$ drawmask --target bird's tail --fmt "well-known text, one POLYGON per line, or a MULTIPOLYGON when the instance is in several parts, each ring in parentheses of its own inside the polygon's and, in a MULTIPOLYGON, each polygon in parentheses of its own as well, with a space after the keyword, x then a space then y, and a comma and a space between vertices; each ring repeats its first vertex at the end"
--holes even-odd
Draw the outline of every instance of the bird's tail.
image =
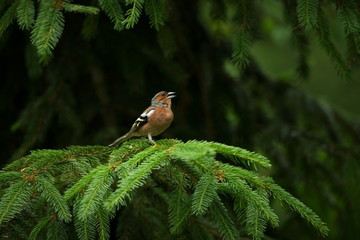
POLYGON ((109 144, 109 146, 113 146, 118 145, 123 142, 133 137, 131 133, 129 132, 115 140, 113 143, 109 144))

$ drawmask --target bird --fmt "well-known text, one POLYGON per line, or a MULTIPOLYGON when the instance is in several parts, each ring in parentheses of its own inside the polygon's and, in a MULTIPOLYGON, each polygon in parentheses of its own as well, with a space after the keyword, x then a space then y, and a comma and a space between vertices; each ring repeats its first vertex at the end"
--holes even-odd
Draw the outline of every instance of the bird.
POLYGON ((173 120, 174 115, 171 109, 171 99, 176 97, 176 92, 160 91, 152 98, 150 106, 136 119, 131 128, 127 133, 117 139, 112 143, 108 146, 113 146, 118 145, 127 140, 131 138, 136 137, 146 136, 151 143, 155 145, 156 144, 152 137, 160 134, 166 130, 171 124, 173 120))

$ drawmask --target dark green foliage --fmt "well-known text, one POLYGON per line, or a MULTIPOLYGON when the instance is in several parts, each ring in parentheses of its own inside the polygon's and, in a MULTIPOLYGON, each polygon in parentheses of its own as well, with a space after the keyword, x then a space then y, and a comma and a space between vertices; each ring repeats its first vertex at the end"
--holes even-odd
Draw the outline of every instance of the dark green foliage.
MULTIPOLYGON (((43 183, 32 182, 21 187, 25 195, 10 204, 16 211, 8 211, 11 220, 1 225, 0 238, 27 239, 30 234, 37 239, 72 239, 75 235, 107 239, 111 223, 111 235, 131 239, 164 239, 171 235, 175 239, 214 239, 239 235, 247 238, 302 239, 321 239, 296 213, 278 205, 285 195, 272 183, 273 192, 269 191, 270 175, 281 186, 309 205, 330 226, 329 239, 352 239, 360 234, 359 195, 357 184, 360 174, 359 158, 360 128, 353 116, 345 117, 310 97, 299 88, 321 83, 319 91, 329 88, 337 77, 327 63, 329 57, 341 77, 356 76, 353 82, 337 83, 356 91, 359 60, 359 0, 344 1, 292 0, 271 1, 229 0, 225 1, 161 0, 128 1, 122 0, 63 1, 51 0, 2 0, 0 4, 0 56, 2 64, 0 75, 1 167, 13 160, 0 174, 0 196, 9 196, 3 201, 10 203, 11 197, 7 191, 26 176, 28 180, 38 177, 43 183), (64 151, 50 150, 34 151, 28 156, 30 149, 60 149, 68 145, 107 144, 125 132, 158 90, 173 90, 179 93, 173 104, 175 116, 174 124, 164 133, 164 137, 175 137, 182 140, 203 139, 225 143, 171 141, 163 144, 176 145, 161 162, 156 162, 158 148, 151 148, 147 141, 126 143, 116 150, 101 146, 71 147, 64 151), (193 214, 194 192, 206 188, 198 182, 206 179, 213 183, 213 169, 221 181, 209 187, 216 192, 239 233, 235 233, 223 226, 210 212, 217 196, 206 196, 207 203, 196 205, 206 213, 193 214), (111 211, 102 204, 122 185, 122 180, 128 181, 141 180, 132 184, 111 211), (272 169, 267 158, 229 145, 240 146, 265 155, 271 159, 272 169), (69 215, 62 205, 65 200, 71 215, 71 222, 65 222, 69 215), (72 211, 75 205, 91 211, 72 211), (297 74, 310 82, 296 81, 297 74), (132 173, 141 166, 138 178, 132 173), (28 196, 32 192, 25 204, 21 199, 28 196), (227 163, 215 167, 217 161, 227 163), (95 196, 102 200, 90 202, 95 196), (33 35, 37 35, 35 43, 31 41, 33 35), (270 51, 275 45, 278 52, 270 51), (45 186, 48 193, 41 193, 45 186), (228 174, 221 177, 222 170, 228 174)), ((334 102, 341 104, 350 94, 335 88, 334 102)), ((302 209, 303 205, 293 200, 289 208, 302 209)), ((357 111, 357 99, 351 99, 350 107, 357 111)), ((311 222, 323 229, 318 220, 312 218, 311 222)), ((304 208, 305 212, 312 217, 312 212, 304 208)))
MULTIPOLYGON (((223 239, 239 239, 240 233, 236 226, 245 227, 246 233, 256 239, 263 239, 268 222, 277 227, 278 218, 271 208, 269 196, 273 196, 286 203, 318 230, 321 234, 326 235, 328 230, 326 226, 314 212, 297 199, 274 183, 269 177, 265 177, 239 166, 221 162, 216 159, 216 152, 232 159, 240 157, 248 162, 249 166, 266 161, 268 168, 269 164, 265 157, 239 148, 213 142, 189 141, 185 143, 177 140, 166 139, 158 141, 157 145, 151 146, 147 140, 138 139, 126 142, 118 149, 107 147, 86 147, 74 146, 64 150, 36 150, 30 155, 16 161, 7 167, 0 174, 2 181, 11 181, 0 201, 0 225, 14 228, 25 209, 37 207, 29 216, 38 220, 26 229, 31 239, 36 239, 45 234, 50 238, 60 233, 62 239, 69 239, 70 236, 63 235, 59 232, 75 231, 79 239, 110 239, 110 222, 115 216, 116 211, 120 215, 136 201, 147 204, 146 198, 141 197, 141 192, 150 190, 168 206, 168 211, 160 210, 164 205, 151 205, 144 209, 150 214, 149 219, 156 217, 155 211, 161 214, 158 219, 160 228, 155 231, 176 234, 188 234, 188 230, 195 231, 197 226, 193 226, 189 223, 203 216, 210 217, 209 227, 200 223, 201 228, 216 228, 223 239), (73 159, 87 168, 90 161, 93 170, 80 175, 74 165, 73 159), (222 199, 225 195, 235 200, 232 208, 228 206, 229 202, 222 199), (169 216, 163 218, 162 213, 169 216), (65 176, 75 176, 70 178, 65 176)), ((124 223, 120 222, 119 227, 124 223)))
MULTIPOLYGON (((41 0, 37 10, 33 0, 19 0, 12 3, 6 10, 0 20, 0 37, 16 17, 20 29, 31 30, 31 42, 36 47, 40 60, 47 61, 61 37, 64 28, 65 20, 64 12, 76 12, 86 14, 98 14, 101 9, 110 18, 115 30, 132 29, 139 21, 142 14, 148 15, 150 26, 158 30, 164 25, 168 15, 171 15, 171 3, 164 0, 128 0, 124 1, 110 0, 98 0, 95 6, 86 6, 61 0, 53 1, 41 0)), ((256 1, 243 0, 237 3, 230 1, 225 4, 215 3, 210 3, 212 10, 213 17, 217 18, 230 20, 233 50, 232 57, 235 64, 243 68, 247 66, 251 58, 251 44, 259 38, 259 24, 258 11, 259 7, 256 1), (232 13, 232 9, 236 9, 236 13, 232 13)), ((330 37, 326 21, 323 16, 324 11, 318 0, 299 0, 295 1, 284 1, 284 7, 287 15, 297 19, 293 34, 298 37, 299 27, 307 30, 316 29, 320 43, 334 62, 341 76, 349 78, 349 70, 342 58, 341 54, 335 47, 330 37)), ((337 1, 334 1, 338 6, 339 17, 350 45, 355 46, 357 54, 351 54, 350 62, 359 58, 360 46, 360 17, 356 10, 357 4, 351 0, 341 4, 337 1)), ((304 61, 303 46, 299 43, 297 47, 300 55, 299 70, 300 76, 308 77, 308 70, 304 61)), ((86 35, 91 34, 86 30, 90 28, 89 23, 86 23, 83 30, 86 35)), ((87 18, 88 21, 95 18, 87 18)))

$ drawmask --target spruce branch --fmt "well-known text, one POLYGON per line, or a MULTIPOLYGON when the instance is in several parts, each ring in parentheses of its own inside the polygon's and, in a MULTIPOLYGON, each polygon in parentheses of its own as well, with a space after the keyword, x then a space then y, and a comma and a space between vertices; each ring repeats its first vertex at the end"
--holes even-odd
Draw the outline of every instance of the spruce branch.
POLYGON ((186 221, 190 215, 191 211, 191 198, 187 194, 181 184, 178 189, 174 190, 170 196, 169 205, 169 213, 170 231, 175 234, 178 234, 182 232, 184 228, 186 221))
POLYGON ((101 146, 72 146, 62 150, 38 150, 16 161, 0 172, 0 180, 5 188, 0 203, 0 222, 18 222, 16 215, 26 209, 28 199, 32 199, 31 212, 38 220, 31 231, 31 237, 35 238, 46 234, 51 239, 68 239, 67 235, 60 234, 72 224, 79 239, 101 239, 105 240, 110 238, 110 220, 114 218, 116 211, 126 212, 128 208, 144 207, 142 216, 158 222, 152 226, 162 226, 167 219, 170 225, 165 232, 173 234, 188 233, 194 227, 199 227, 204 224, 203 220, 210 216, 217 228, 218 233, 225 239, 237 239, 241 236, 236 225, 244 227, 246 233, 254 239, 264 239, 267 224, 277 227, 279 219, 270 205, 270 195, 285 202, 324 235, 328 232, 327 227, 313 211, 273 182, 271 178, 262 176, 254 170, 250 170, 254 164, 262 166, 270 166, 269 161, 264 156, 250 152, 244 149, 213 142, 197 141, 184 142, 166 139, 159 141, 153 146, 143 139, 136 139, 126 142, 117 149, 101 146), (231 159, 228 164, 216 160, 217 153, 231 159), (46 208, 45 214, 36 208, 46 208), (168 211, 163 211, 164 204, 168 206, 168 211), (84 171, 77 170, 82 166, 87 169, 84 171), (239 219, 239 224, 235 225, 234 219, 239 219), (195 221, 200 225, 189 225, 195 221), (145 191, 135 191, 141 187, 145 191), (112 183, 117 182, 117 187, 112 183), (65 190, 64 195, 60 193, 65 190))
POLYGON ((19 3, 17 9, 16 15, 17 19, 20 29, 24 29, 29 30, 32 26, 35 20, 35 9, 34 2, 31 0, 19 0, 19 3))
POLYGON ((43 57, 43 60, 48 56, 52 54, 52 50, 54 49, 58 42, 62 33, 64 26, 64 17, 60 7, 50 1, 41 1, 40 6, 39 13, 36 19, 34 27, 31 34, 31 41, 36 48, 39 56, 43 57))
POLYGON ((329 28, 328 30, 328 25, 324 17, 322 12, 320 11, 318 15, 318 22, 319 26, 316 28, 317 34, 320 44, 324 49, 326 51, 330 58, 333 62, 336 68, 339 75, 344 78, 349 79, 350 75, 350 70, 346 63, 344 61, 341 55, 333 43, 330 39, 329 28))
POLYGON ((95 214, 92 215, 86 218, 81 220, 78 216, 82 215, 78 212, 80 208, 80 203, 81 199, 77 198, 74 204, 74 216, 75 214, 74 224, 77 235, 80 240, 94 240, 96 236, 96 218, 95 214))
POLYGON ((8 171, 0 171, 0 183, 9 183, 9 182, 21 179, 21 177, 24 175, 20 172, 16 172, 12 171, 6 172, 8 171))
POLYGON ((118 184, 118 189, 113 193, 109 197, 104 203, 107 210, 111 211, 115 207, 126 204, 126 198, 128 198, 131 191, 145 184, 145 179, 148 177, 152 170, 168 158, 168 154, 165 152, 161 152, 156 154, 155 154, 150 157, 146 160, 137 168, 121 181, 118 184))
POLYGON ((57 214, 58 218, 61 220, 68 222, 71 220, 71 215, 70 210, 65 200, 58 190, 53 184, 55 179, 49 181, 49 180, 44 177, 40 176, 37 176, 35 180, 37 189, 50 205, 57 214))
POLYGON ((84 176, 78 181, 70 188, 66 190, 64 194, 64 198, 68 201, 72 199, 75 195, 79 193, 85 188, 98 172, 100 169, 101 168, 96 168, 91 171, 91 172, 84 176))
POLYGON ((70 239, 69 236, 68 229, 66 228, 66 224, 62 221, 57 220, 53 218, 52 218, 50 222, 48 223, 47 228, 47 235, 46 233, 47 239, 56 240, 65 240, 70 239))
POLYGON ((41 232, 39 231, 43 231, 44 227, 45 229, 46 227, 51 220, 51 217, 47 216, 46 216, 38 222, 31 232, 29 236, 28 240, 35 240, 39 239, 38 236, 38 234, 41 232))
POLYGON ((96 7, 90 6, 81 5, 77 4, 67 3, 65 2, 62 6, 63 9, 68 12, 75 12, 87 14, 91 14, 95 15, 99 13, 100 9, 96 7))
POLYGON ((112 214, 105 209, 101 204, 100 206, 96 211, 96 228, 99 236, 99 240, 106 240, 110 239, 110 219, 113 218, 113 214, 112 214))
POLYGON ((125 21, 124 19, 123 23, 127 29, 132 28, 133 28, 136 23, 138 22, 141 15, 142 10, 144 2, 142 1, 144 0, 126 0, 126 5, 132 5, 126 12, 125 17, 125 21))
POLYGON ((0 201, 0 226, 3 222, 7 222, 14 218, 16 214, 20 213, 27 205, 28 204, 28 200, 32 192, 27 180, 24 179, 12 184, 11 185, 10 187, 6 189, 0 201))
POLYGON ((274 183, 269 186, 269 189, 273 195, 275 197, 280 200, 285 202, 295 211, 299 213, 301 217, 305 219, 319 231, 323 236, 327 236, 329 231, 329 230, 325 223, 321 221, 321 220, 310 208, 305 205, 299 200, 294 197, 289 193, 287 192, 281 187, 274 183))
POLYGON ((318 26, 317 24, 319 5, 319 1, 317 0, 297 0, 297 15, 299 20, 300 26, 301 26, 307 30, 309 30, 318 26))
POLYGON ((233 46, 232 60, 236 66, 238 66, 242 68, 244 68, 249 64, 250 58, 249 60, 250 54, 250 50, 251 40, 249 32, 248 32, 244 30, 240 30, 236 35, 232 44, 233 46))
POLYGON ((122 8, 118 0, 97 0, 99 1, 99 5, 104 11, 107 14, 111 21, 114 25, 114 29, 119 31, 122 30, 123 30, 124 26, 123 27, 124 16, 122 8))
POLYGON ((159 31, 160 27, 164 25, 165 23, 164 18, 165 13, 164 12, 164 7, 162 2, 158 0, 149 0, 145 1, 145 12, 148 16, 150 20, 150 26, 154 28, 158 31, 159 31))
POLYGON ((79 214, 78 219, 83 220, 92 215, 98 210, 103 201, 105 195, 109 190, 110 186, 113 182, 114 178, 111 167, 106 166, 99 166, 96 174, 93 178, 88 187, 82 199, 80 204, 80 208, 78 212, 79 214))
POLYGON ((2 36, 4 32, 11 23, 12 23, 16 16, 17 10, 19 3, 19 1, 14 1, 16 2, 13 2, 9 8, 8 8, 0 19, 0 37, 2 36))
POLYGON ((270 161, 264 156, 257 153, 251 152, 245 149, 244 149, 237 147, 229 146, 224 144, 213 142, 205 143, 213 149, 218 153, 238 164, 243 163, 244 165, 249 167, 249 166, 253 165, 254 167, 258 166, 267 167, 271 167, 270 161))
POLYGON ((240 238, 240 234, 236 228, 234 223, 228 211, 218 196, 216 196, 213 201, 212 205, 210 208, 210 213, 215 222, 220 233, 223 238, 227 240, 236 240, 240 238))
POLYGON ((200 179, 195 187, 195 189, 194 193, 192 197, 192 214, 198 215, 202 215, 207 212, 207 211, 211 204, 213 200, 217 195, 216 191, 217 187, 217 182, 216 178, 214 174, 204 174, 200 179))
POLYGON ((339 13, 340 19, 343 25, 345 32, 347 38, 352 40, 355 44, 356 53, 360 55, 360 17, 358 17, 356 12, 354 8, 350 8, 346 6, 345 6, 339 9, 339 13))

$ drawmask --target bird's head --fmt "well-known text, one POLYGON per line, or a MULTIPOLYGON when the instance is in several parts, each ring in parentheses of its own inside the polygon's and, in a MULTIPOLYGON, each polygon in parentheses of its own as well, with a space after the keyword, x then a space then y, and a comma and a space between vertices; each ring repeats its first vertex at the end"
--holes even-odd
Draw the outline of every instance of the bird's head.
POLYGON ((152 98, 151 104, 155 106, 167 107, 171 107, 171 99, 177 96, 175 92, 173 92, 162 91, 158 93, 152 98))

